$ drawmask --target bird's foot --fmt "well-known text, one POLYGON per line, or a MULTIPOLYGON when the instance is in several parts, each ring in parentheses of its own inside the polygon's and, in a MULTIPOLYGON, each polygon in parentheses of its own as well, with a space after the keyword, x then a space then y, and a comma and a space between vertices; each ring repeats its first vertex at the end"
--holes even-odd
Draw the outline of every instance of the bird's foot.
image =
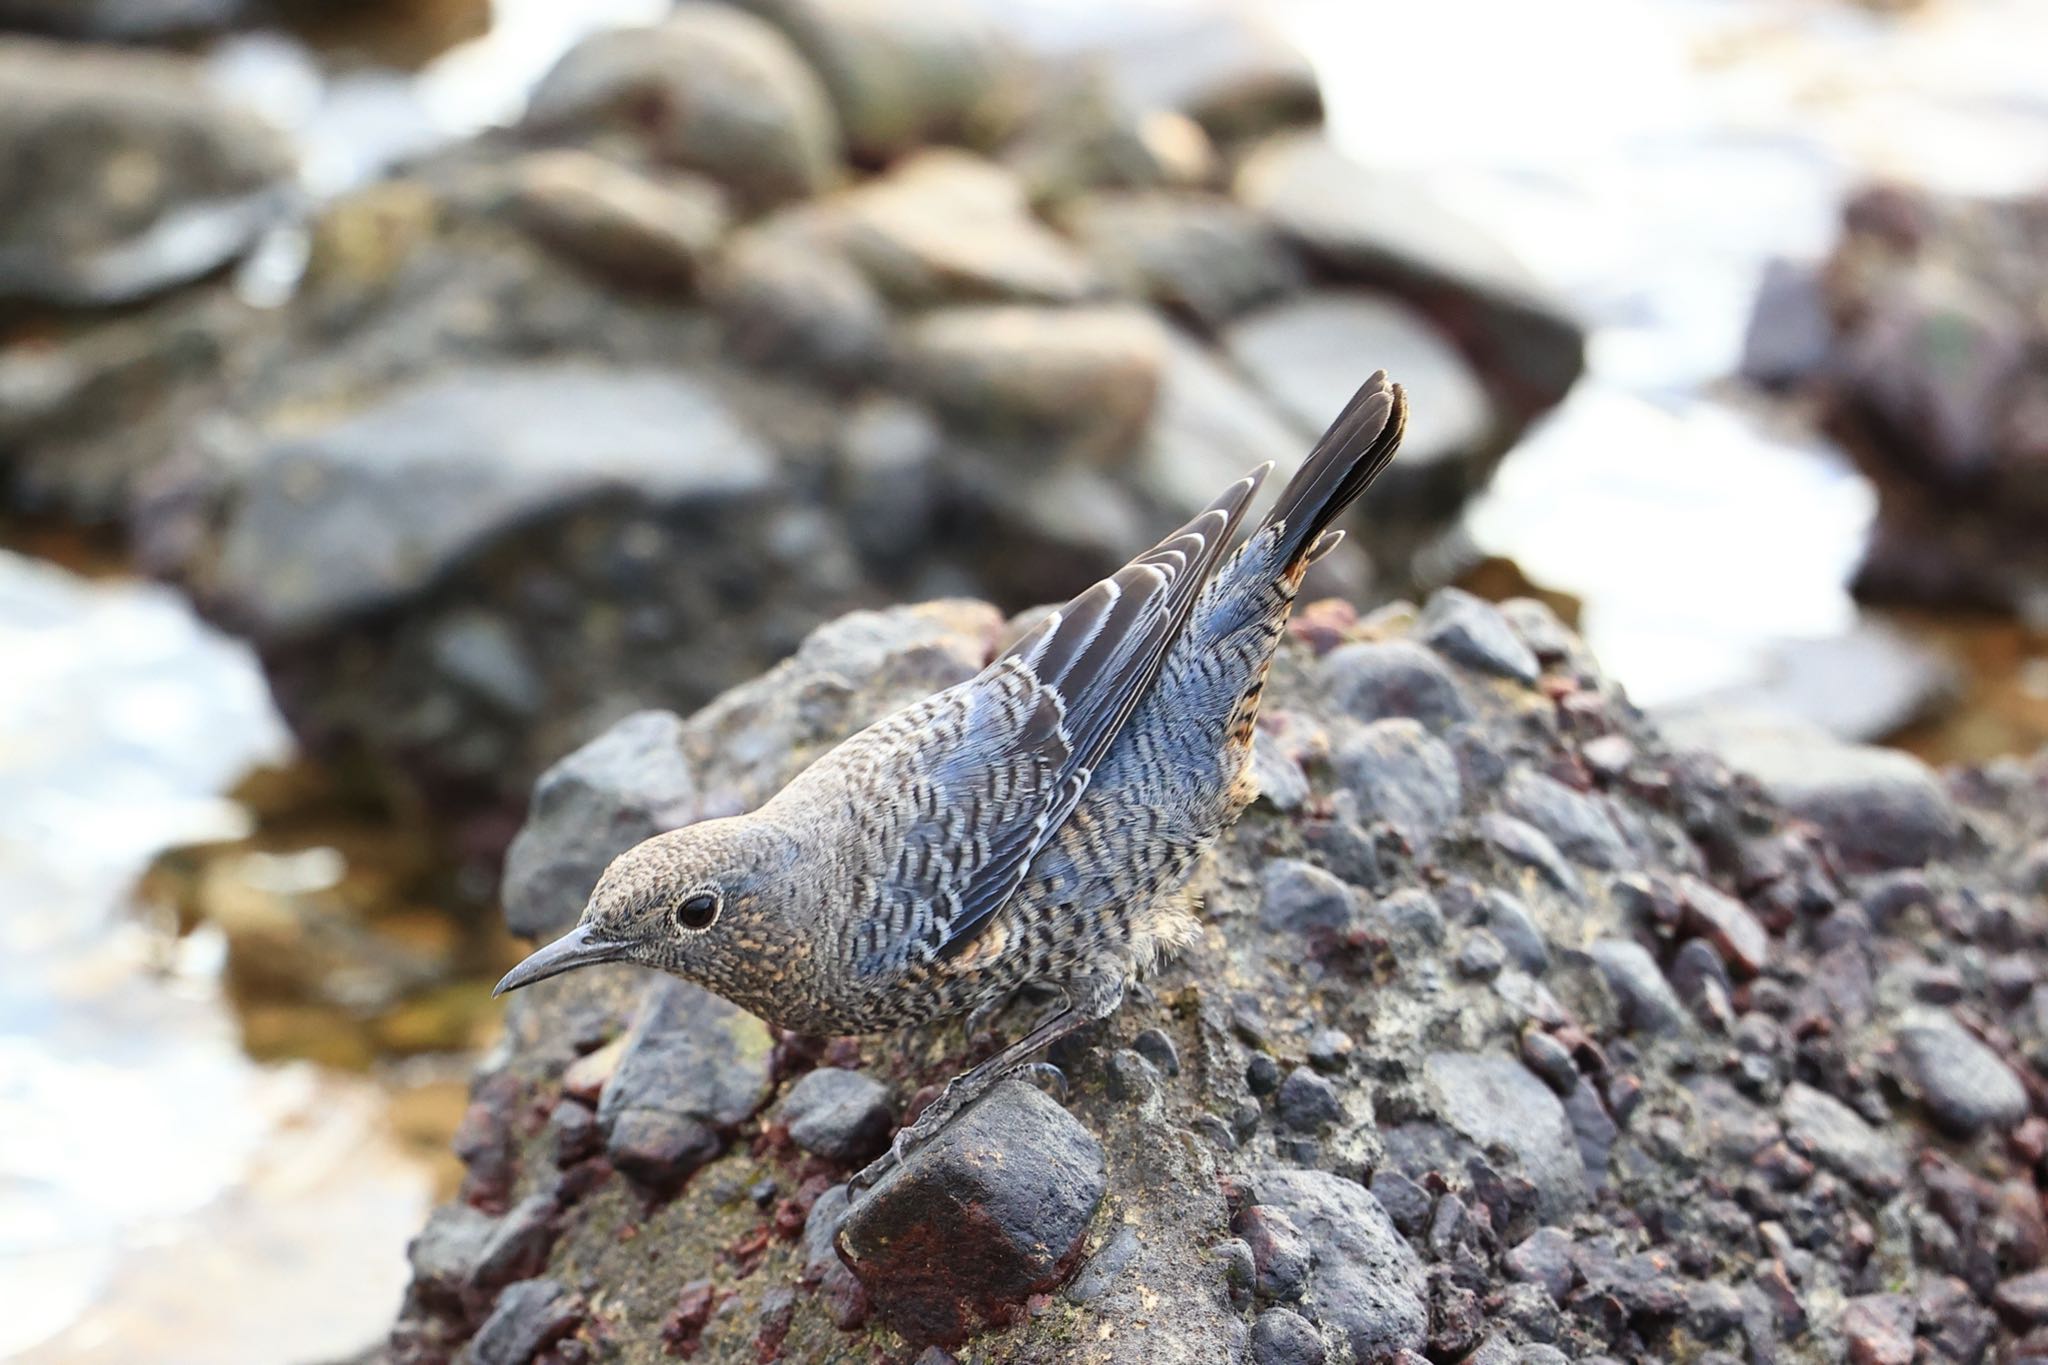
POLYGON ((849 1198, 857 1198, 902 1164, 918 1149, 938 1134, 974 1095, 965 1092, 957 1077, 921 1111, 917 1119, 896 1132, 888 1151, 853 1176, 848 1185, 849 1198))
POLYGON ((1041 1061, 1027 1064, 1018 1070, 1017 1075, 1057 1101, 1065 1104, 1070 1092, 1069 1082, 1064 1071, 1052 1062, 1041 1061))

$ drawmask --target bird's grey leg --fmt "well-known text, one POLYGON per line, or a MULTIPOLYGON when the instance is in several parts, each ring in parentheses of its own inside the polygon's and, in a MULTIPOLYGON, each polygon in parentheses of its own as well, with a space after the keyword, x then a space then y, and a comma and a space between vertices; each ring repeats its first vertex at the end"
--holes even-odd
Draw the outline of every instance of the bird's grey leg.
POLYGON ((999 1081, 1026 1063, 1032 1055, 1063 1037, 1114 1012, 1122 1002, 1127 984, 1122 977, 1101 976, 1076 979, 1065 986, 1066 1001, 1021 1037, 990 1058, 957 1077, 922 1111, 917 1120, 897 1133, 888 1152, 857 1174, 849 1184, 849 1194, 857 1195, 866 1190, 999 1081))

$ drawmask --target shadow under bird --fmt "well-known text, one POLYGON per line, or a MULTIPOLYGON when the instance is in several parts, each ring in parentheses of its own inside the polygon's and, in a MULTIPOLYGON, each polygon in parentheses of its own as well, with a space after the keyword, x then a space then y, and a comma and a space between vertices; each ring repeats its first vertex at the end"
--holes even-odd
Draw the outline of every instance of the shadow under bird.
POLYGON ((956 1079, 859 1182, 861 1187, 1045 1045, 1115 1010, 1139 974, 1196 934, 1189 887, 1202 855, 1256 795, 1250 765, 1260 691, 1307 567, 1342 539, 1329 525, 1392 460, 1406 422, 1405 394, 1381 372, 1362 385, 1281 493, 1270 515, 1229 552, 1270 464, 1248 474, 1174 534, 1048 616, 976 676, 883 718, 827 752, 753 813, 692 824, 645 840, 608 866, 574 930, 533 953, 498 984, 500 994, 591 963, 634 962, 691 980, 779 1026, 814 1035, 870 1033, 996 1006, 1027 985, 1055 985, 1064 1001, 1027 1033, 956 1079))

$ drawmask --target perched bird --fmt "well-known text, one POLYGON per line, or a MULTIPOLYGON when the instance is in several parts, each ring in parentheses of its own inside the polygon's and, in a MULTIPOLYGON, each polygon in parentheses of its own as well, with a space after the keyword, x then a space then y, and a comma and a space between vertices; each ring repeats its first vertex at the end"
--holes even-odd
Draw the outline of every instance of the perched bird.
POLYGON ((1048 616, 974 677, 883 718, 824 754, 757 810, 661 833, 619 856, 601 877, 575 929, 518 964, 496 988, 502 993, 590 963, 630 961, 687 978, 778 1025, 817 1036, 874 1032, 992 1006, 1036 982, 1060 987, 1065 1002, 1008 1047, 955 1080, 893 1147, 898 1158, 1042 1046, 1115 1010, 1135 977, 1195 934, 1188 886, 1202 854, 1256 795, 1249 769, 1257 709, 1267 671, 1307 567, 1342 539, 1329 525, 1392 460, 1406 421, 1405 395, 1380 372, 1357 392, 1283 491, 1268 518, 1224 559, 1270 464, 1242 478, 1177 532, 1048 616))

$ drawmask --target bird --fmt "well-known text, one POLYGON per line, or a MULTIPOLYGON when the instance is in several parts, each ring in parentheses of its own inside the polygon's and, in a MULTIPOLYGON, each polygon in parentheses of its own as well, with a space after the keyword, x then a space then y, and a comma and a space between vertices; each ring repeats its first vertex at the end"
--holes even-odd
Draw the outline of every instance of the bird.
POLYGON ((1257 526, 1231 550, 1271 464, 1250 471, 1173 534, 1043 618, 973 677, 887 715, 828 750, 755 810, 658 833, 615 858, 600 877, 575 928, 514 966, 493 992, 499 995, 590 964, 627 961, 687 979, 786 1030, 822 1036, 877 1033, 995 1008, 1029 988, 1051 987, 1056 1003, 1022 1035, 954 1080, 853 1184, 861 1191, 1038 1050, 1115 1011, 1140 977, 1197 935, 1195 880, 1204 855, 1257 795, 1251 764, 1260 693, 1307 569, 1343 538, 1330 525, 1392 461, 1407 421, 1406 393, 1380 370, 1357 389, 1257 526))

